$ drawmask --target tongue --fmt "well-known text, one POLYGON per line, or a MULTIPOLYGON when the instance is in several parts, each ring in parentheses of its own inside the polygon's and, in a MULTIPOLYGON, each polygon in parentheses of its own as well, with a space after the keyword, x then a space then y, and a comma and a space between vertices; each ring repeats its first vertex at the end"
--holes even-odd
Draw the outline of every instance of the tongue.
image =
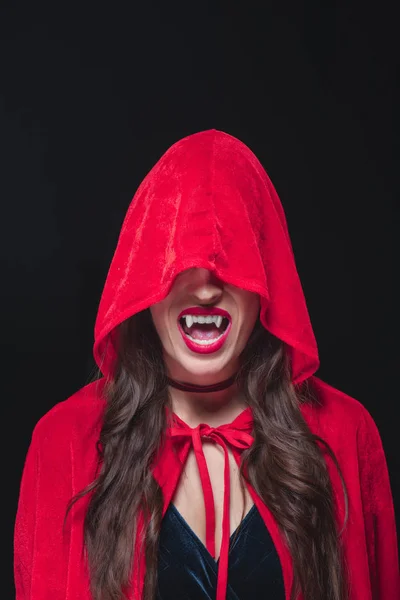
POLYGON ((202 324, 194 323, 190 329, 184 327, 185 333, 189 333, 192 338, 202 340, 214 339, 219 338, 220 332, 214 323, 206 324, 202 324))

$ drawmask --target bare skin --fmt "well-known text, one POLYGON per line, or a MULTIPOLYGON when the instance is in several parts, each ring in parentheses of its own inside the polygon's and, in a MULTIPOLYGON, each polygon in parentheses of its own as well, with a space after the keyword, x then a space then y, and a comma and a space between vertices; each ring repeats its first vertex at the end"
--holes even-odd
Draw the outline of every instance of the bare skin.
MULTIPOLYGON (((190 394, 171 388, 170 392, 175 413, 191 427, 195 427, 202 422, 214 427, 233 421, 247 406, 238 395, 233 385, 230 389, 211 394, 190 394)), ((189 455, 172 501, 175 506, 202 543, 206 546, 205 529, 205 509, 200 477, 193 449, 189 455)), ((216 550, 216 560, 219 556, 221 543, 224 487, 224 454, 223 449, 220 445, 203 440, 203 449, 209 471, 215 504, 216 526, 215 536, 216 550)), ((252 507, 253 502, 246 487, 244 499, 240 484, 238 467, 228 446, 230 469, 230 536, 237 529, 242 519, 252 507)))
MULTIPOLYGON (((192 450, 190 453, 173 499, 173 503, 191 528, 204 545, 206 545, 205 529, 206 521, 203 494, 201 490, 201 483, 194 453, 192 450)), ((203 448, 209 471, 215 504, 216 529, 215 533, 216 559, 219 557, 221 544, 224 484, 223 474, 224 470, 224 457, 222 448, 216 444, 204 442, 203 448)), ((230 457, 230 477, 231 481, 230 492, 230 535, 232 535, 239 525, 243 517, 251 509, 253 502, 247 489, 245 491, 245 504, 243 500, 239 478, 238 467, 232 455, 228 450, 230 457)))

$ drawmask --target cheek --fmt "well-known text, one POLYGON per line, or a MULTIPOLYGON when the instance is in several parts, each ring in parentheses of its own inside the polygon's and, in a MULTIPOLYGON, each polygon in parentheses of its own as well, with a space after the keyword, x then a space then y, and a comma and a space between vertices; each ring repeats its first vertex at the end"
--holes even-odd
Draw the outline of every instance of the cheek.
POLYGON ((254 323, 258 317, 260 310, 260 299, 258 295, 253 293, 249 293, 249 295, 245 296, 242 300, 242 310, 248 317, 249 322, 254 323))
POLYGON ((244 347, 247 343, 253 330, 255 322, 255 320, 247 320, 243 327, 241 334, 241 345, 244 347))
POLYGON ((152 317, 153 323, 159 337, 164 348, 170 345, 170 328, 171 324, 168 320, 168 314, 166 308, 161 304, 154 305, 150 308, 150 312, 152 317))
POLYGON ((243 332, 247 339, 250 335, 254 327, 259 316, 260 310, 260 301, 258 296, 254 297, 247 298, 247 302, 243 305, 243 313, 245 316, 245 320, 243 323, 243 332))

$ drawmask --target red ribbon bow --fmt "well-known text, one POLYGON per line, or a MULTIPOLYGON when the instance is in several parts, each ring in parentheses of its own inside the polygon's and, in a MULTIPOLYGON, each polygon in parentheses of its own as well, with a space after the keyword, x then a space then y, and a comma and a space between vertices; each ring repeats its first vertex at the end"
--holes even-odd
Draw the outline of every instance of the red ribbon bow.
POLYGON ((250 433, 252 429, 252 416, 250 410, 246 408, 232 423, 214 428, 204 424, 200 424, 195 428, 191 428, 174 414, 174 418, 177 425, 168 429, 171 439, 191 439, 199 471, 204 497, 206 516, 206 548, 215 560, 215 505, 211 482, 202 444, 202 439, 212 440, 223 448, 224 454, 224 495, 221 548, 219 562, 216 600, 225 600, 226 595, 228 572, 228 559, 230 535, 230 471, 228 449, 228 444, 231 448, 236 462, 240 466, 240 451, 250 447, 254 440, 250 433))

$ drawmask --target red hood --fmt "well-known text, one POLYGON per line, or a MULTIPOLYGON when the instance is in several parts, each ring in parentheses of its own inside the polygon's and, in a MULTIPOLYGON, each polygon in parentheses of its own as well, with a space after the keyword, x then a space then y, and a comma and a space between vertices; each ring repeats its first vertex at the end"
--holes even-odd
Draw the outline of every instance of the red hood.
POLYGON ((105 376, 111 374, 115 358, 112 345, 106 342, 122 321, 166 297, 177 274, 191 267, 201 267, 214 271, 221 280, 260 295, 260 318, 264 327, 287 344, 292 354, 293 381, 297 383, 311 376, 319 367, 318 351, 296 267, 283 208, 272 183, 258 159, 244 143, 224 132, 209 130, 188 136, 174 144, 160 159, 141 183, 128 209, 102 294, 95 327, 94 358, 105 376))

